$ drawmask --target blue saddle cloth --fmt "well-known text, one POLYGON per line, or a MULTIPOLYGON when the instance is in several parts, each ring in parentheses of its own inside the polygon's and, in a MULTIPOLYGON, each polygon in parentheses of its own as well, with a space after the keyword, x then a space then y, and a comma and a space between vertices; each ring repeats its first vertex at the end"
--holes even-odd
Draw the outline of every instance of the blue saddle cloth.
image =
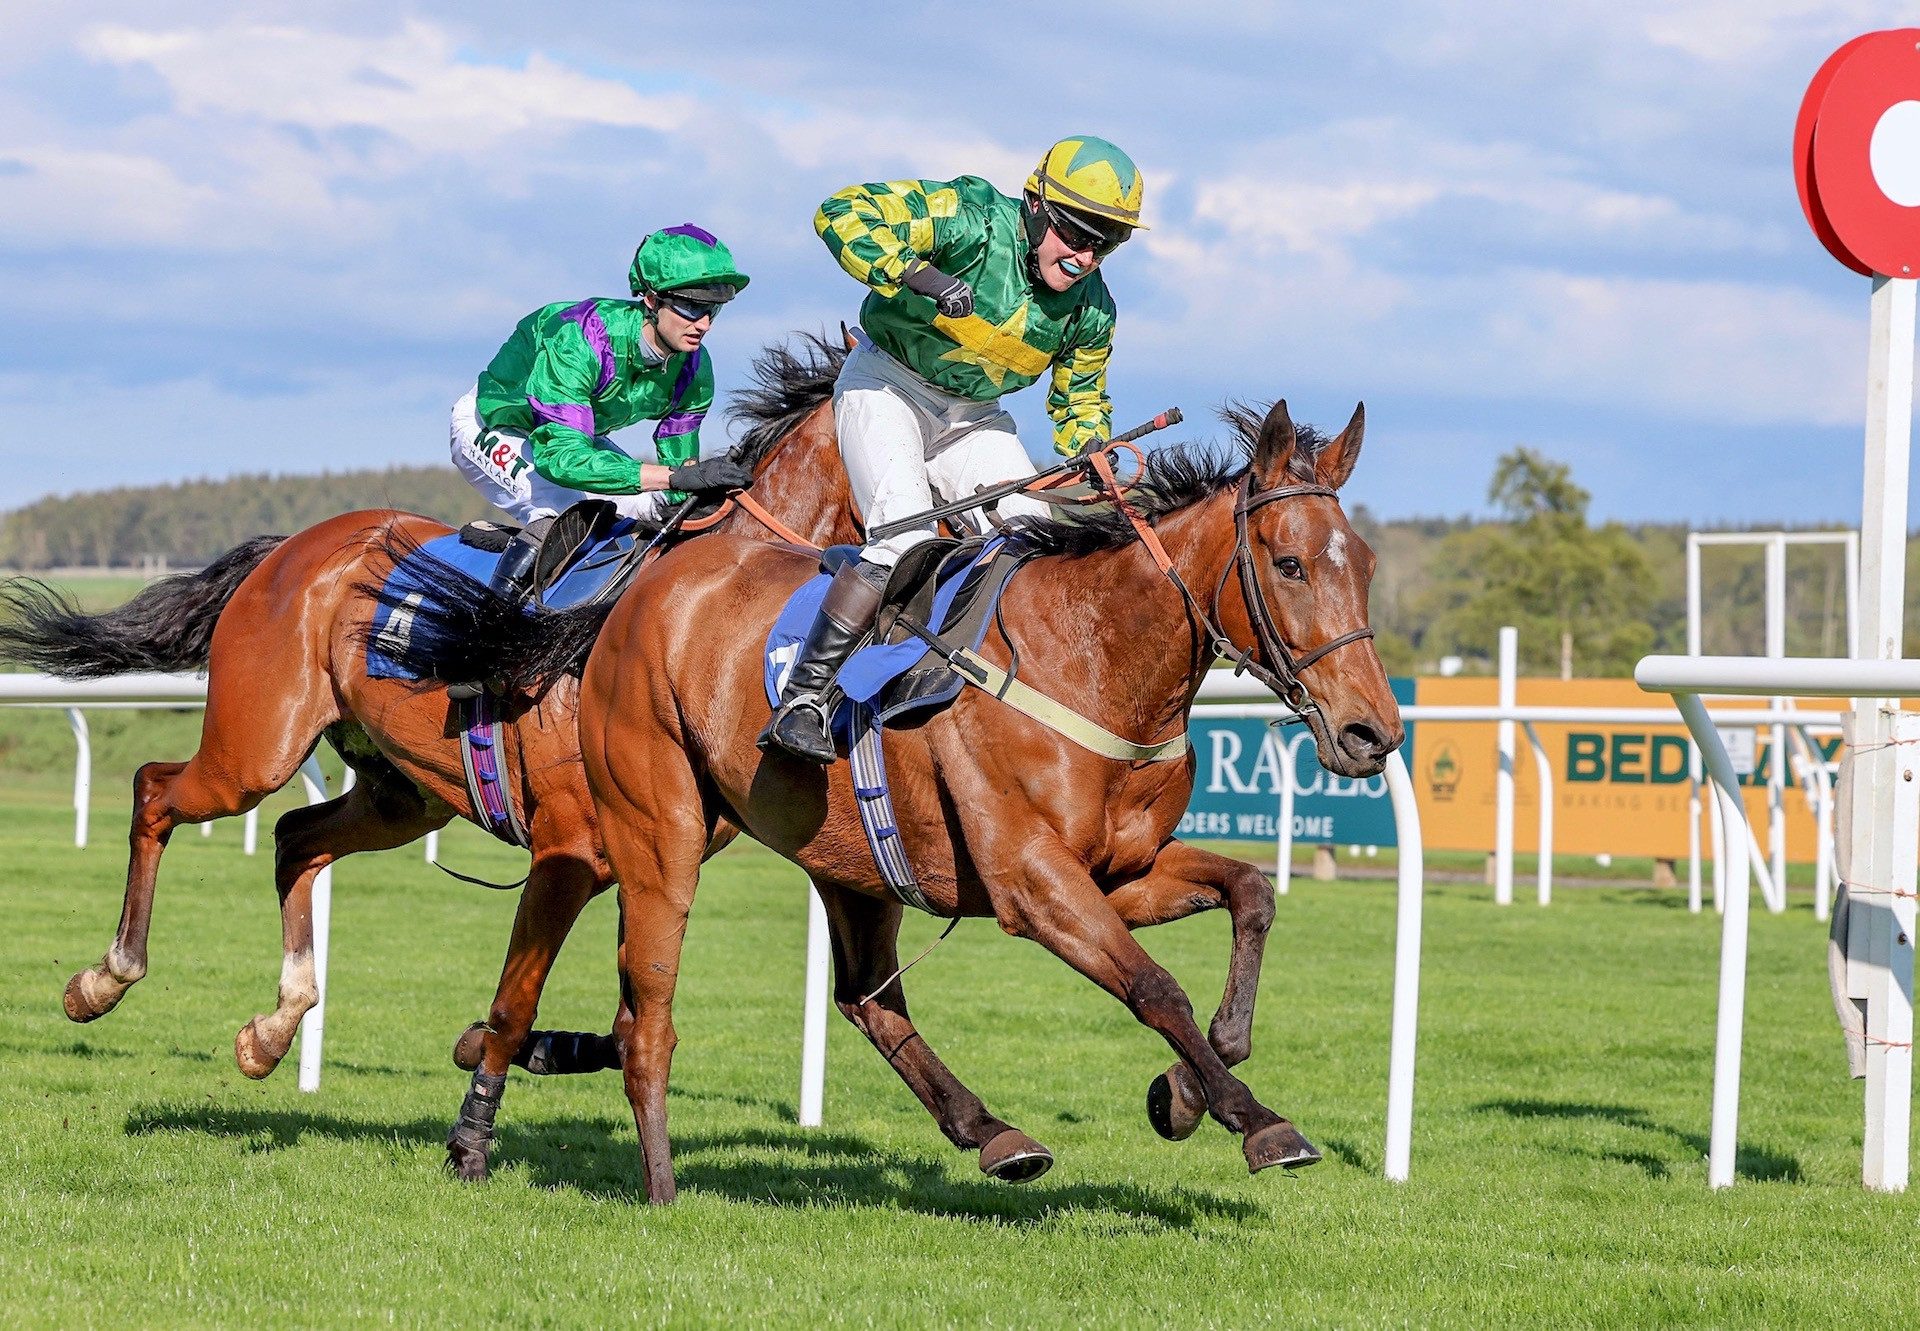
MULTIPOLYGON (((928 652, 927 644, 914 636, 900 643, 872 643, 851 654, 836 677, 839 688, 846 696, 833 719, 836 738, 844 744, 850 740, 853 707, 872 705, 886 687, 914 667, 928 652)), ((766 640, 763 682, 770 704, 777 705, 780 693, 833 576, 822 572, 796 589, 775 620, 766 640)), ((989 564, 1005 543, 1004 536, 988 542, 969 558, 951 559, 936 574, 936 590, 928 618, 935 632, 944 630, 955 599, 970 573, 989 564)), ((953 689, 942 696, 916 700, 915 707, 932 706, 948 700, 958 692, 961 682, 956 675, 953 689)), ((990 617, 982 620, 977 638, 968 646, 978 649, 990 617)))
MULTIPOLYGON (((441 579, 451 572, 484 586, 491 579, 501 554, 463 544, 456 532, 428 542, 396 564, 383 585, 392 599, 377 610, 367 652, 367 667, 370 678, 418 679, 419 675, 382 650, 383 643, 397 653, 405 645, 432 647, 417 640, 426 630, 415 611, 433 608, 441 579)), ((620 518, 602 541, 588 547, 543 594, 542 601, 548 609, 565 609, 585 603, 607 586, 636 542, 634 522, 620 518)))

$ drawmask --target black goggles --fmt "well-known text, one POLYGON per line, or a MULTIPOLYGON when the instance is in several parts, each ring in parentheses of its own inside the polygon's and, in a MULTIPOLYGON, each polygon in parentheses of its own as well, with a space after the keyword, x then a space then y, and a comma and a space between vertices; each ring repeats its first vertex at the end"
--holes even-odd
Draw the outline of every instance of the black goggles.
POLYGON ((664 305, 689 322, 697 322, 703 318, 716 318, 724 305, 725 301, 697 299, 684 293, 667 292, 661 294, 661 300, 664 305))
POLYGON ((1119 223, 1109 223, 1105 227, 1091 218, 1070 211, 1044 199, 1041 203, 1042 213, 1050 229, 1075 252, 1091 251, 1096 258, 1104 258, 1128 238, 1130 229, 1119 223))

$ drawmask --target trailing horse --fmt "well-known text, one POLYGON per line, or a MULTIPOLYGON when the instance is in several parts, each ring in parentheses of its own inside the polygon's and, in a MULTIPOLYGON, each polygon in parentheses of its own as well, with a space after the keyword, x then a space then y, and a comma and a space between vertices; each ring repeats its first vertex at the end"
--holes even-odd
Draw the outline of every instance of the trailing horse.
MULTIPOLYGON (((41 585, 23 579, 0 585, 0 606, 13 615, 0 629, 0 656, 76 678, 140 670, 207 669, 208 695, 199 749, 187 762, 148 762, 135 775, 130 861, 120 928, 101 962, 71 977, 63 998, 70 1020, 88 1022, 110 1011, 148 969, 147 937, 159 860, 175 827, 246 812, 289 781, 323 735, 358 775, 352 791, 282 816, 275 828, 275 878, 282 905, 284 957, 276 1007, 239 1028, 235 1059, 246 1076, 266 1077, 287 1054, 300 1020, 317 999, 311 940, 311 885, 317 872, 348 853, 401 846, 457 816, 488 826, 469 801, 458 730, 444 686, 368 676, 365 645, 379 604, 373 593, 393 567, 396 552, 450 532, 448 526, 414 515, 379 509, 332 518, 293 536, 249 540, 202 572, 158 582, 115 611, 87 616, 41 585)), ((578 756, 575 685, 567 683, 538 700, 509 706, 500 747, 501 776, 523 810, 533 858, 492 1023, 504 1066, 528 1034, 540 980, 580 908, 611 881, 578 756)), ((784 528, 813 543, 858 539, 828 402, 843 350, 811 338, 797 355, 778 345, 763 353, 738 413, 752 424, 735 452, 756 472, 754 492, 784 528)), ((737 505, 710 516, 715 539, 750 543, 782 538, 737 505)), ((716 828, 717 845, 734 833, 716 828)))
MULTIPOLYGON (((600 632, 580 684, 580 745, 621 899, 623 980, 635 1019, 621 1052, 650 1201, 675 1196, 665 1114, 680 948, 701 865, 724 827, 736 826, 805 869, 823 898, 833 934, 837 1006, 880 1050, 957 1146, 978 1151, 981 1170, 1014 1182, 1039 1175, 1052 1161, 1045 1147, 998 1118, 936 1058, 909 1020, 895 947, 901 915, 870 855, 846 766, 817 769, 760 754, 753 740, 766 719, 761 653, 768 626, 817 561, 793 549, 723 538, 680 546, 635 580, 600 632)), ((884 737, 901 838, 932 911, 945 916, 993 916, 1007 932, 1037 941, 1123 1002, 1171 1045, 1179 1060, 1150 1087, 1149 1112, 1163 1136, 1187 1136, 1205 1111, 1240 1135, 1249 1169, 1312 1164, 1320 1154, 1290 1122, 1258 1102, 1229 1069, 1250 1054, 1255 986, 1273 907, 1271 886, 1250 866, 1185 845, 1172 835, 1191 792, 1195 763, 1105 757, 981 692, 966 691, 947 710, 884 737), (1129 930, 1222 905, 1233 915, 1233 945, 1225 994, 1205 1037, 1180 986, 1133 941, 1129 930)), ((1404 733, 1365 621, 1374 555, 1346 521, 1335 492, 1350 476, 1362 443, 1362 412, 1333 440, 1295 429, 1280 403, 1261 420, 1236 415, 1249 463, 1171 449, 1153 456, 1134 492, 1133 508, 1071 522, 1031 522, 1018 530, 1043 550, 1011 583, 980 653, 1107 730, 1148 747, 1180 736, 1202 678, 1223 648, 1243 657, 1308 716, 1322 764, 1346 776, 1376 774, 1404 733), (1167 561, 1157 565, 1143 530, 1149 526, 1167 561)), ((487 1132, 464 1117, 465 1149, 484 1151, 487 1132)), ((497 662, 510 676, 525 662, 497 662)))

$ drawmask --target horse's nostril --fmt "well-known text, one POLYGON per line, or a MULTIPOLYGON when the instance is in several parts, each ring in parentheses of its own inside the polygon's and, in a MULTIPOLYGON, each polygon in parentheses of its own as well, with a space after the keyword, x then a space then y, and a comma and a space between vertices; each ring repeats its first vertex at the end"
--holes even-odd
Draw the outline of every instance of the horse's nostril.
POLYGON ((1342 727, 1341 736, 1342 745, 1352 756, 1371 759, 1380 757, 1392 747, 1377 730, 1364 722, 1352 722, 1342 727))

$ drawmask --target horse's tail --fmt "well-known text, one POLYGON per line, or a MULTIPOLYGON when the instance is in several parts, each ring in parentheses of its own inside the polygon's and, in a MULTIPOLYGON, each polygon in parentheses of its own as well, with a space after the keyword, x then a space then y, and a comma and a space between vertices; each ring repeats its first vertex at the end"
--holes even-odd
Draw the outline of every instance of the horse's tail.
POLYGON ((405 576, 380 585, 365 582, 355 588, 389 610, 385 625, 368 624, 358 632, 362 642, 417 678, 449 682, 496 681, 511 693, 539 695, 564 675, 580 673, 595 639, 613 609, 612 600, 561 610, 528 610, 521 603, 495 591, 429 551, 405 532, 389 530, 382 539, 384 552, 397 564, 405 562, 405 576), (405 632, 395 631, 404 616, 405 632))
POLYGON ((0 658, 70 679, 98 678, 132 672, 201 670, 207 668, 215 623, 242 581, 287 538, 280 536, 258 536, 232 549, 201 571, 156 580, 120 607, 98 614, 87 614, 63 594, 35 579, 21 578, 0 581, 0 658))

